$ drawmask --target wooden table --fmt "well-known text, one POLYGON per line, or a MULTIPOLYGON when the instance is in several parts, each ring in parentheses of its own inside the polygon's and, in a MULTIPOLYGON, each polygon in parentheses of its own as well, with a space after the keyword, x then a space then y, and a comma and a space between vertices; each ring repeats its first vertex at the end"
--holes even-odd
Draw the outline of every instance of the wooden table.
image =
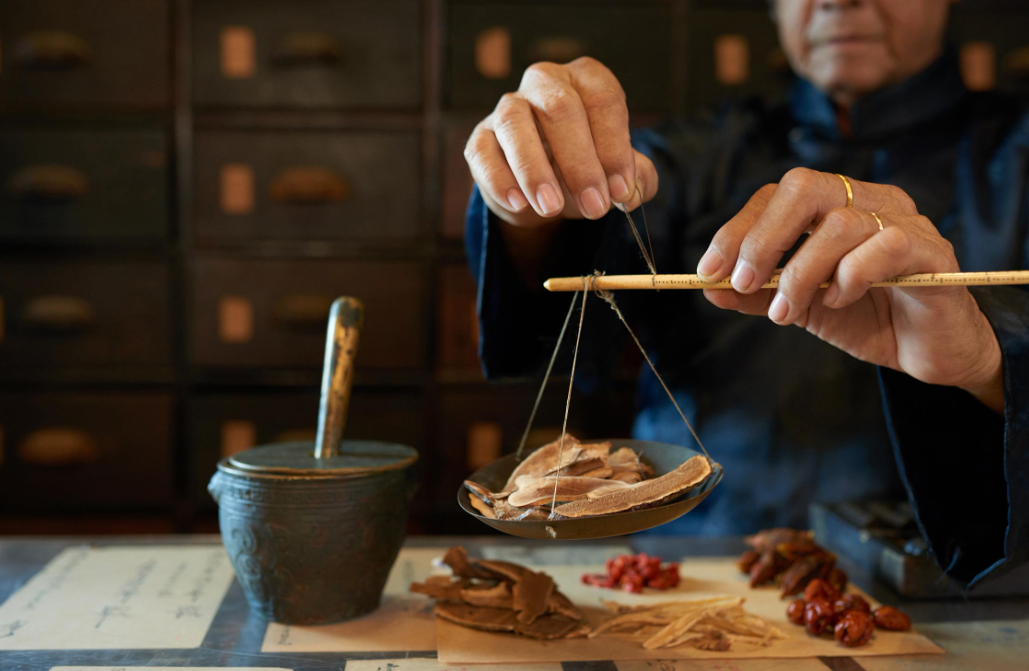
MULTIPOLYGON (((1029 623, 1013 629, 1000 640, 982 638, 974 621, 1029 620, 1029 598, 998 599, 979 601, 906 601, 843 562, 853 581, 884 603, 900 606, 911 615, 917 627, 949 651, 946 656, 886 658, 865 658, 860 661, 845 657, 820 659, 825 668, 840 671, 899 671, 911 669, 1013 669, 1008 660, 1029 658, 1029 623)), ((232 584, 201 648, 193 649, 163 650, 59 651, 34 651, 0 652, 0 668, 4 671, 47 671, 56 665, 237 667, 242 666, 282 667, 296 671, 341 671, 349 655, 330 653, 268 654, 260 652, 267 623, 251 615, 238 583, 232 584)), ((133 537, 72 537, 66 538, 16 537, 0 540, 0 601, 6 599, 58 553, 70 545, 193 544, 221 544, 217 535, 133 537)), ((597 542, 604 545, 621 544, 669 559, 688 556, 721 556, 738 554, 744 547, 741 538, 693 538, 662 536, 641 536, 597 542)), ((492 536, 484 537, 419 537, 408 539, 408 547, 446 547, 461 544, 474 555, 487 546, 541 544, 507 537, 492 536)), ((692 663, 688 669, 789 669, 787 659, 781 667, 754 660, 740 660, 733 663, 692 663)), ((615 671, 612 662, 580 662, 565 665, 565 669, 615 671)), ((390 658, 395 653, 361 655, 361 659, 390 658)), ((590 543, 580 543, 577 547, 587 548, 590 543)))

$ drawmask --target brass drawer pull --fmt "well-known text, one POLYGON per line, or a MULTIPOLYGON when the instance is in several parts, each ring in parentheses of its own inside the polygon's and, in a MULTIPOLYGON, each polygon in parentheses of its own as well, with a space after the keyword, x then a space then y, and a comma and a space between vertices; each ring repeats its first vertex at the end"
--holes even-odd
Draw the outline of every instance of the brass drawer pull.
POLYGON ((349 193, 349 187, 342 177, 330 170, 318 167, 300 166, 286 169, 276 175, 270 186, 270 195, 272 199, 281 202, 299 204, 321 204, 344 201, 349 193))
POLYGON ((68 202, 84 196, 88 190, 88 181, 81 171, 73 167, 62 165, 40 164, 23 167, 10 177, 7 186, 9 192, 15 197, 23 200, 61 202, 68 202))
POLYGON ((82 430, 60 427, 50 427, 34 431, 27 436, 18 447, 18 457, 20 461, 38 466, 49 467, 66 467, 94 463, 99 460, 100 452, 94 440, 82 430))
POLYGON ((91 52, 89 45, 80 37, 65 31, 37 31, 26 34, 15 46, 15 60, 24 68, 30 70, 48 70, 53 71, 68 70, 83 66, 90 60, 91 52))
POLYGON ((290 330, 305 331, 323 331, 331 308, 332 296, 327 296, 300 294, 294 294, 282 297, 274 303, 272 310, 272 318, 274 322, 290 330))
POLYGON ((31 330, 44 333, 63 334, 73 334, 86 332, 95 322, 95 311, 92 305, 85 300, 74 296, 62 295, 41 295, 30 300, 23 308, 20 321, 31 330))
POLYGON ((338 67, 342 62, 342 48, 338 40, 330 35, 321 32, 301 31, 295 31, 286 34, 271 55, 271 63, 275 67, 329 66, 338 67))

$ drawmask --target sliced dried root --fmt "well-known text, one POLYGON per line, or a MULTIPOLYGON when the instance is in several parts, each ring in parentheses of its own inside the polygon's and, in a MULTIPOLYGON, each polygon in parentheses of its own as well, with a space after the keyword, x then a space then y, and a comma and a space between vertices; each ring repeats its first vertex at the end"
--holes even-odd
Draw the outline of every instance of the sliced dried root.
POLYGON ((761 618, 744 610, 742 597, 716 596, 688 601, 666 602, 653 605, 631 606, 605 602, 605 606, 616 612, 616 616, 596 627, 588 636, 594 637, 604 633, 630 634, 639 639, 646 650, 689 645, 707 650, 729 650, 733 641, 741 641, 765 647, 784 635, 779 630, 761 618))

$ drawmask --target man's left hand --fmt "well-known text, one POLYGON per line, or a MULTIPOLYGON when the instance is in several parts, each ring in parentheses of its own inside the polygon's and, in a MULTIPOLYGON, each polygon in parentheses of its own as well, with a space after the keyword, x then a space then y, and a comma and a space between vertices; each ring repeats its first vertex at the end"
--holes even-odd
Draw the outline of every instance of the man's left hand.
POLYGON ((849 180, 853 191, 853 207, 847 207, 846 186, 838 175, 799 168, 787 172, 779 183, 763 186, 736 215, 717 232, 697 271, 707 281, 718 281, 730 275, 735 290, 704 290, 705 297, 717 307, 768 317, 779 325, 794 324, 863 361, 901 371, 927 383, 961 387, 998 412, 1003 412, 1002 357, 995 334, 967 287, 955 286, 871 288, 872 283, 907 274, 959 272, 952 244, 945 240, 904 191, 894 186, 849 180), (782 270, 777 290, 759 288, 772 276, 784 253, 805 233, 811 233, 782 270), (832 280, 827 289, 819 289, 820 283, 832 280))

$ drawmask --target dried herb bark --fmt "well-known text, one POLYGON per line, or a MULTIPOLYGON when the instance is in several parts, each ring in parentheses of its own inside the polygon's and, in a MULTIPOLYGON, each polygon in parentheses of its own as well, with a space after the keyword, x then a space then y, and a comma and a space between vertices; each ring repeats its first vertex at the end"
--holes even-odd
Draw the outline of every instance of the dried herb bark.
POLYGON ((656 505, 682 494, 705 480, 712 472, 711 464, 706 457, 698 455, 691 458, 669 473, 596 498, 576 501, 556 507, 554 512, 562 517, 577 518, 609 514, 656 505))
POLYGON ((589 630, 581 623, 582 614, 565 595, 559 592, 550 576, 510 562, 469 559, 462 547, 448 549, 443 561, 453 570, 454 576, 432 576, 424 583, 413 583, 409 590, 437 599, 435 610, 438 616, 468 627, 489 631, 503 631, 543 639, 550 639, 584 634, 589 630))
POLYGON ((551 505, 557 517, 572 518, 603 515, 660 505, 678 497, 704 480, 712 471, 711 462, 705 457, 695 456, 670 473, 651 479, 654 470, 642 461, 631 448, 623 447, 611 452, 611 442, 585 443, 566 433, 563 451, 560 439, 538 449, 516 467, 501 490, 493 493, 474 480, 463 483, 469 491, 472 506, 486 518, 513 521, 545 520, 551 517, 551 505))

